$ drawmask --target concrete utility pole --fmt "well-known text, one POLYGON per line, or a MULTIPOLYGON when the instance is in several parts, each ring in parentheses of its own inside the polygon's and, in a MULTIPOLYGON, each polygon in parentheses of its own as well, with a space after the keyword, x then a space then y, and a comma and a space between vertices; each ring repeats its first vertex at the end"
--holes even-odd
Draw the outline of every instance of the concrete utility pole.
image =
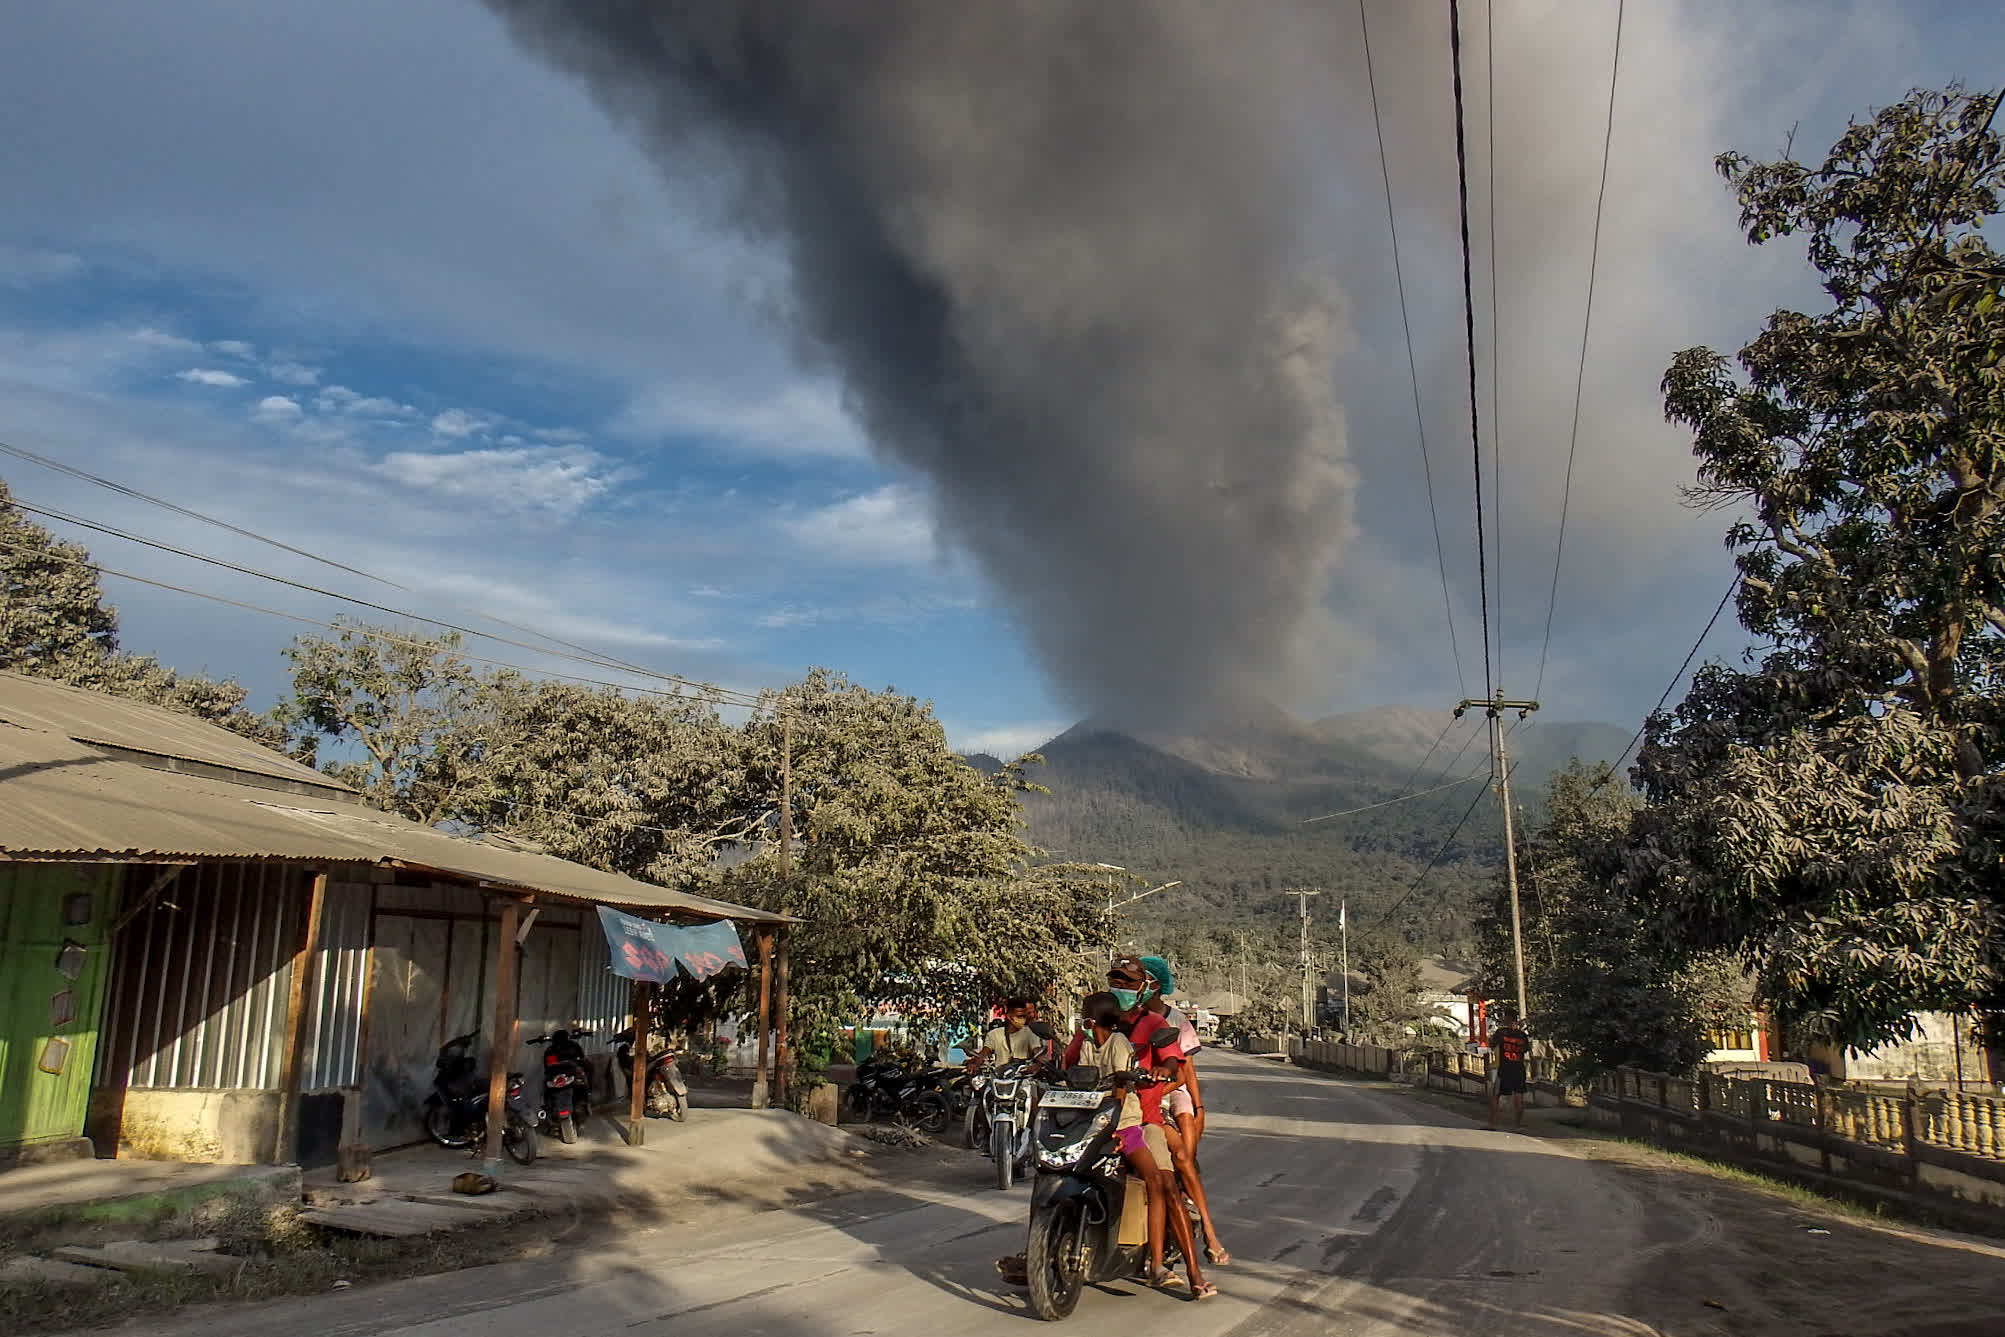
POLYGON ((1239 958, 1240 1006, 1243 1011, 1250 1003, 1248 991, 1248 973, 1246 936, 1243 931, 1238 934, 1239 958))
POLYGON ((1310 927, 1311 919, 1308 907, 1308 898, 1321 894, 1320 890, 1298 889, 1287 893, 1298 898, 1300 919, 1300 949, 1302 1014, 1304 1035, 1312 1028, 1314 1023, 1314 993, 1310 941, 1310 927))
POLYGON ((1497 782, 1502 803, 1508 886, 1511 908, 1518 1018, 1523 1023, 1527 1012, 1527 994, 1511 802, 1509 787, 1509 767, 1501 715, 1504 710, 1517 710, 1521 720, 1540 708, 1537 701, 1506 700, 1500 688, 1491 700, 1463 699, 1453 713, 1459 719, 1468 708, 1481 705, 1485 710, 1491 726, 1494 776, 1497 782))
POLYGON ((1347 898, 1340 901, 1340 911, 1339 918, 1341 949, 1341 969, 1343 994, 1342 1025, 1344 1034, 1347 1038, 1350 1030, 1350 1019, 1349 1014, 1350 996, 1348 952, 1347 898))

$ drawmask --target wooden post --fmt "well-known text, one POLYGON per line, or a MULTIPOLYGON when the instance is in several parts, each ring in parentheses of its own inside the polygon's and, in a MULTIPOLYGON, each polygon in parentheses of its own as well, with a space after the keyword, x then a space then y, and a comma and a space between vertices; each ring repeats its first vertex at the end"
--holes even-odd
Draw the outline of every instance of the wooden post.
POLYGON ((651 999, 654 989, 648 981, 634 980, 630 994, 630 1004, 633 1022, 633 1045, 629 1072, 630 1090, 629 1115, 625 1139, 629 1146, 644 1145, 645 1133, 644 1124, 647 1080, 651 1035, 651 999))
POLYGON ((517 955, 515 942, 521 904, 511 897, 503 900, 493 976, 495 983, 488 1050, 489 1084, 484 1158, 492 1168, 501 1161, 508 1069, 515 1052, 517 955))
POLYGON ((790 1059, 788 1041, 789 987, 789 931, 784 925, 775 929, 776 938, 777 976, 774 1001, 775 1049, 775 1089, 779 1100, 784 1103, 787 1097, 790 1059))
POLYGON ((282 1165, 296 1159, 298 1147, 298 1122, 305 1040, 305 1011, 313 995, 311 988, 318 954, 328 881, 326 870, 319 870, 313 877, 304 936, 291 964, 282 1067, 280 1107, 274 1161, 282 1165))
POLYGON ((756 1016, 757 1034, 757 1055, 752 1100, 753 1109, 765 1109, 768 1104, 767 1060, 771 1013, 772 949, 772 925, 760 925, 756 930, 759 970, 756 1016))

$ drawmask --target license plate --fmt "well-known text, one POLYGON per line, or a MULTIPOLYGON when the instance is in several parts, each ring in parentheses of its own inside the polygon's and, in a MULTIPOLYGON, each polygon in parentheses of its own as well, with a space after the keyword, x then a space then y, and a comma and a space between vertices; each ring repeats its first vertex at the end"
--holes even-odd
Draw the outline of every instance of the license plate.
POLYGON ((1047 1107, 1081 1109, 1097 1108, 1105 1098, 1104 1093, 1094 1091, 1055 1089, 1044 1092, 1040 1103, 1047 1107))

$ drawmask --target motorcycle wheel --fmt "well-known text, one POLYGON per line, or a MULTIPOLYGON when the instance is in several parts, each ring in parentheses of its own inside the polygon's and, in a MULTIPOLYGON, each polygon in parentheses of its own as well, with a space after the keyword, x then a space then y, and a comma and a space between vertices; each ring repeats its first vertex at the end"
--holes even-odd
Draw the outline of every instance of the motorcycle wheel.
POLYGON ((850 1102, 853 1114, 858 1116, 859 1121, 867 1123, 871 1121, 875 1112, 874 1103, 867 1089, 863 1085, 859 1084, 851 1087, 850 1094, 850 1102))
POLYGON ((980 1150, 986 1146, 987 1136, 986 1119, 981 1105, 977 1102, 970 1104, 964 1116, 964 1135, 966 1147, 970 1151, 980 1150))
POLYGON ((951 1118, 951 1112, 944 1098, 936 1093, 923 1093, 905 1104, 898 1112, 897 1120, 901 1126, 935 1137, 945 1130, 951 1118))
POLYGON ((996 1169, 996 1180, 998 1189, 1006 1192, 1013 1187, 1015 1168, 1015 1152, 1013 1130, 1009 1120, 998 1120, 991 1129, 991 1151, 996 1169))
POLYGON ((537 1136, 533 1128, 513 1109, 508 1109, 502 1139, 505 1153, 518 1164, 526 1166, 534 1162, 538 1154, 537 1136))
POLYGON ((665 1116, 672 1121, 681 1121, 685 1118, 686 1108, 683 1098, 670 1087, 666 1081, 658 1077, 648 1083, 646 1099, 646 1112, 657 1117, 665 1116))
POLYGON ((438 1097, 434 1096, 426 1101, 423 1112, 423 1124, 428 1137, 442 1147, 457 1149, 469 1145, 471 1138, 457 1134, 452 1116, 438 1097))
POLYGON ((1032 1216, 1025 1261, 1031 1309, 1041 1320, 1060 1321, 1072 1313, 1083 1291, 1085 1279, 1079 1267, 1080 1214, 1075 1203, 1059 1203, 1032 1216))
POLYGON ((577 1124, 575 1118, 569 1114, 560 1114, 555 1121, 559 1140, 566 1145, 575 1144, 578 1140, 577 1124))

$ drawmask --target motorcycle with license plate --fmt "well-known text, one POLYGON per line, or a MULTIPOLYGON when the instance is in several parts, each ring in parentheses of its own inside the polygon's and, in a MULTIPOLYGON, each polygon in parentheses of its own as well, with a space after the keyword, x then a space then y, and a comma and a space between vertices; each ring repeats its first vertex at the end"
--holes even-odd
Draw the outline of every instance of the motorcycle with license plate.
POLYGON ((572 1144, 578 1140, 578 1127, 589 1119, 592 1106, 590 1076, 585 1052, 579 1040, 591 1035, 591 1031, 558 1029, 529 1039, 526 1043, 546 1047, 543 1062, 543 1101, 537 1112, 538 1124, 554 1130, 561 1143, 572 1144))
MULTIPOLYGON (((476 1148, 485 1133, 490 1088, 487 1074, 481 1071, 472 1053, 478 1031, 449 1039, 436 1054, 432 1093, 423 1105, 422 1122, 428 1136, 440 1146, 456 1149, 476 1148)), ((538 1153, 534 1116, 526 1111, 523 1100, 524 1074, 511 1072, 506 1077, 502 1143, 505 1154, 522 1165, 533 1163, 538 1153)))
MULTIPOLYGON (((1025 1260, 1031 1308, 1040 1319, 1054 1321, 1071 1315, 1085 1287, 1134 1277, 1146 1264, 1147 1243, 1121 1244, 1122 1216, 1130 1200, 1128 1166, 1116 1143, 1114 1132, 1121 1108, 1120 1093, 1107 1089, 1099 1068, 1076 1067, 1067 1071, 1062 1082, 1046 1090, 1038 1104, 1034 1132, 1035 1177, 1032 1190, 1029 1236, 1025 1260)), ((1177 1042, 1175 1028, 1163 1027, 1150 1038, 1151 1045, 1166 1046, 1177 1042)), ((1153 1080, 1137 1074, 1138 1083, 1153 1080)))

